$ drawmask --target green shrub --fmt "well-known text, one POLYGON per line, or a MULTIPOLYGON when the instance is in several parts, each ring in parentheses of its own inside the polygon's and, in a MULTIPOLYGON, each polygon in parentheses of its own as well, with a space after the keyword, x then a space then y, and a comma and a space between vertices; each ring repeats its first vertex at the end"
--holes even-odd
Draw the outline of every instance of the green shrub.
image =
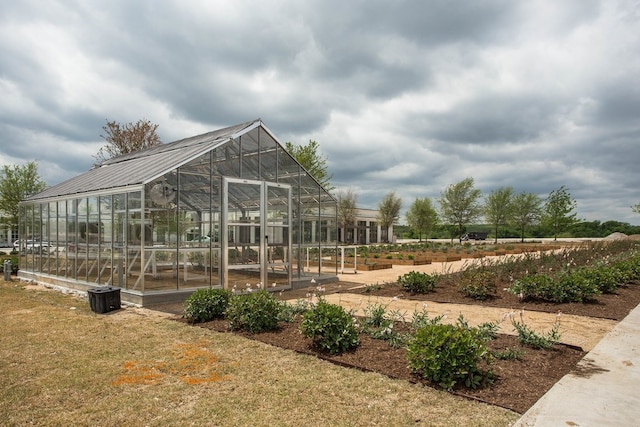
POLYGON ((615 268, 618 273, 620 278, 621 284, 627 284, 632 281, 640 279, 640 255, 636 255, 632 257, 625 260, 619 261, 613 264, 612 267, 615 268))
POLYGON ((407 355, 412 372, 449 390, 460 384, 470 388, 476 388, 486 384, 491 381, 492 375, 490 371, 484 372, 477 366, 481 361, 488 359, 488 352, 484 341, 478 337, 478 333, 476 329, 444 324, 431 324, 418 329, 408 344, 407 355))
POLYGON ((490 355, 496 359, 503 360, 521 360, 524 355, 524 351, 519 350, 508 347, 501 351, 492 351, 490 355))
POLYGON ((230 290, 218 289, 197 289, 185 302, 184 316, 188 322, 193 323, 206 322, 214 319, 223 317, 228 305, 231 294, 230 290))
POLYGON ((437 274, 431 275, 421 272, 411 271, 398 277, 398 283, 406 290, 413 294, 421 294, 430 292, 434 290, 438 281, 439 277, 437 274))
POLYGON ((295 321, 298 316, 311 308, 311 303, 307 300, 302 299, 298 299, 293 304, 282 301, 280 303, 280 310, 278 318, 281 321, 289 323, 295 321))
POLYGON ((306 337, 312 339, 314 346, 321 351, 336 354, 344 352, 357 347, 359 344, 358 332, 353 317, 348 313, 341 306, 328 303, 321 298, 315 307, 303 314, 302 322, 300 328, 301 333, 306 337))
POLYGON ((579 274, 582 274, 585 279, 590 281, 597 287, 600 292, 610 294, 615 293, 622 280, 623 276, 621 272, 617 269, 615 267, 603 265, 587 269, 578 270, 579 274))
POLYGON ((232 330, 242 330, 253 334, 276 329, 279 321, 282 305, 272 294, 264 290, 245 294, 236 294, 231 296, 225 315, 229 322, 229 325, 232 330))
POLYGON ((559 327, 559 323, 556 322, 550 331, 545 334, 541 334, 537 333, 531 329, 525 324, 514 320, 512 323, 518 335, 518 341, 522 344, 535 349, 547 349, 558 343, 560 338, 559 327))
POLYGON ((382 286, 376 283, 377 284, 366 284, 364 287, 364 291, 365 293, 369 293, 377 291, 383 288, 382 287, 382 286))
POLYGON ((592 280, 589 279, 584 270, 578 270, 573 272, 561 274, 557 281, 557 285, 555 288, 554 299, 551 301, 560 303, 567 302, 584 302, 592 300, 601 294, 597 284, 592 280))
MULTIPOLYGON (((4 273, 4 260, 9 259, 11 260, 11 272, 14 276, 15 275, 19 272, 18 258, 17 256, 3 255, 5 256, 0 256, 0 272, 4 273)), ((15 254, 18 252, 12 251, 11 254, 15 254)))
POLYGON ((393 314, 389 315, 383 305, 379 304, 373 304, 364 309, 364 316, 361 322, 361 331, 371 336, 376 339, 387 341, 392 347, 399 347, 406 342, 406 337, 399 333, 394 326, 394 319, 393 314))
POLYGON ((576 302, 584 302, 592 299, 600 294, 598 287, 593 281, 587 279, 582 272, 564 272, 556 279, 546 275, 542 274, 527 276, 515 281, 513 285, 509 288, 509 292, 524 299, 539 299, 557 303, 576 302))
POLYGON ((460 292, 467 297, 482 301, 487 299, 496 295, 495 274, 490 271, 481 269, 473 269, 467 269, 461 272, 458 283, 460 292))

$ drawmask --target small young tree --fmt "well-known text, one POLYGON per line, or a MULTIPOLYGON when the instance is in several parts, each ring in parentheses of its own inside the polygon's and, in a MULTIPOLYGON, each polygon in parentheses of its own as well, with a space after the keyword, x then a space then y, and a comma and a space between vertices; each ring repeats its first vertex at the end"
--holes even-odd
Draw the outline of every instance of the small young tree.
POLYGON ((430 199, 427 197, 422 199, 417 198, 406 213, 407 224, 418 232, 420 242, 423 232, 425 237, 428 241, 429 233, 437 223, 437 213, 434 207, 433 207, 430 199))
POLYGON ((327 159, 319 153, 319 145, 316 141, 311 140, 305 145, 296 145, 291 142, 285 142, 285 148, 289 154, 294 157, 294 159, 308 171, 310 175, 314 178, 328 191, 334 190, 330 182, 333 176, 328 173, 327 159))
POLYGON ((559 189, 551 191, 545 203, 543 210, 543 223, 553 230, 554 240, 557 240, 557 235, 562 231, 571 225, 577 222, 576 214, 573 212, 577 205, 576 201, 572 198, 565 186, 561 186, 559 189))
MULTIPOLYGON (((355 226, 357 209, 356 205, 357 203, 357 195, 350 188, 346 190, 339 190, 336 195, 337 199, 337 217, 339 227, 343 229, 345 234, 342 240, 346 242, 347 230, 351 227, 355 226)), ((355 236, 352 236, 352 241, 355 236)))
POLYGON ((95 157, 98 164, 114 157, 138 151, 156 145, 163 144, 156 132, 159 125, 151 123, 149 120, 142 119, 135 123, 129 123, 122 125, 114 121, 108 121, 102 128, 105 134, 100 136, 108 143, 105 146, 101 147, 95 157))
POLYGON ((37 163, 33 161, 21 166, 19 165, 4 165, 0 173, 0 211, 6 215, 8 222, 9 229, 16 233, 19 217, 19 202, 27 197, 38 193, 42 191, 47 187, 45 183, 38 174, 37 169, 37 163))
POLYGON ((383 231, 383 235, 385 242, 389 241, 388 231, 390 227, 398 221, 402 203, 401 198, 397 197, 393 191, 385 195, 379 205, 378 209, 379 211, 377 219, 380 224, 383 231))
POLYGON ((521 192, 513 197, 510 222, 520 230, 521 242, 524 242, 524 238, 526 227, 538 223, 541 217, 542 209, 542 199, 533 193, 521 192))
POLYGON ((484 206, 484 213, 486 221, 493 225, 495 232, 495 244, 498 241, 499 227, 507 224, 511 214, 513 191, 512 187, 502 187, 492 191, 486 198, 484 206))
POLYGON ((440 205, 440 216, 444 221, 457 227, 458 237, 462 234, 463 227, 467 224, 475 221, 481 217, 482 213, 482 207, 479 200, 482 194, 480 190, 474 188, 474 182, 473 178, 469 177, 455 184, 449 185, 441 195, 438 201, 440 205))

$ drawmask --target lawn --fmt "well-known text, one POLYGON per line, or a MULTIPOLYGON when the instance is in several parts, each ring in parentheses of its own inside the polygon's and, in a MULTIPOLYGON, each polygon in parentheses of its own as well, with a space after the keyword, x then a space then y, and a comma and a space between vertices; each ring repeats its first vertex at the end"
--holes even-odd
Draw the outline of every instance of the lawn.
POLYGON ((4 425, 136 425, 158 426, 175 425, 276 425, 281 426, 316 425, 383 426, 424 425, 508 426, 519 417, 516 413, 401 380, 394 380, 379 374, 340 367, 308 355, 303 355, 229 333, 220 333, 178 322, 160 313, 145 309, 127 308, 104 315, 92 313, 86 299, 12 281, 1 281, 0 287, 0 386, 3 391, 0 401, 0 414, 4 425))

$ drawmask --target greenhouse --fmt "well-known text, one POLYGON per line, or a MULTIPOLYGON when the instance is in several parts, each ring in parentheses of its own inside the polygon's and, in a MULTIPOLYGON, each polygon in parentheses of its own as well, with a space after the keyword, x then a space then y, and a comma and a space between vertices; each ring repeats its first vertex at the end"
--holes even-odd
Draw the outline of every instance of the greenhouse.
POLYGON ((322 259, 337 251, 337 202, 282 146, 261 120, 257 120, 113 158, 83 174, 52 187, 20 203, 20 277, 43 283, 84 291, 101 285, 120 288, 123 301, 143 305, 183 300, 198 287, 217 287, 242 291, 259 288, 277 291, 337 280, 337 267, 323 268, 322 259))

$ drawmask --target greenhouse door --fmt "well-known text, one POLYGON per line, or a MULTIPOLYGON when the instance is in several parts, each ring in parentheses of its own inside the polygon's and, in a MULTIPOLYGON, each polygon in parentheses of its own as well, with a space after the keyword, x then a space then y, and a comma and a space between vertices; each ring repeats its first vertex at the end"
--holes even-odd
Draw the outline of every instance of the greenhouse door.
POLYGON ((223 178, 222 228, 221 242, 228 246, 222 252, 221 278, 225 288, 243 292, 249 285, 253 291, 257 288, 286 289, 291 287, 291 264, 290 259, 292 243, 290 229, 291 207, 291 186, 259 181, 230 178, 223 178))

